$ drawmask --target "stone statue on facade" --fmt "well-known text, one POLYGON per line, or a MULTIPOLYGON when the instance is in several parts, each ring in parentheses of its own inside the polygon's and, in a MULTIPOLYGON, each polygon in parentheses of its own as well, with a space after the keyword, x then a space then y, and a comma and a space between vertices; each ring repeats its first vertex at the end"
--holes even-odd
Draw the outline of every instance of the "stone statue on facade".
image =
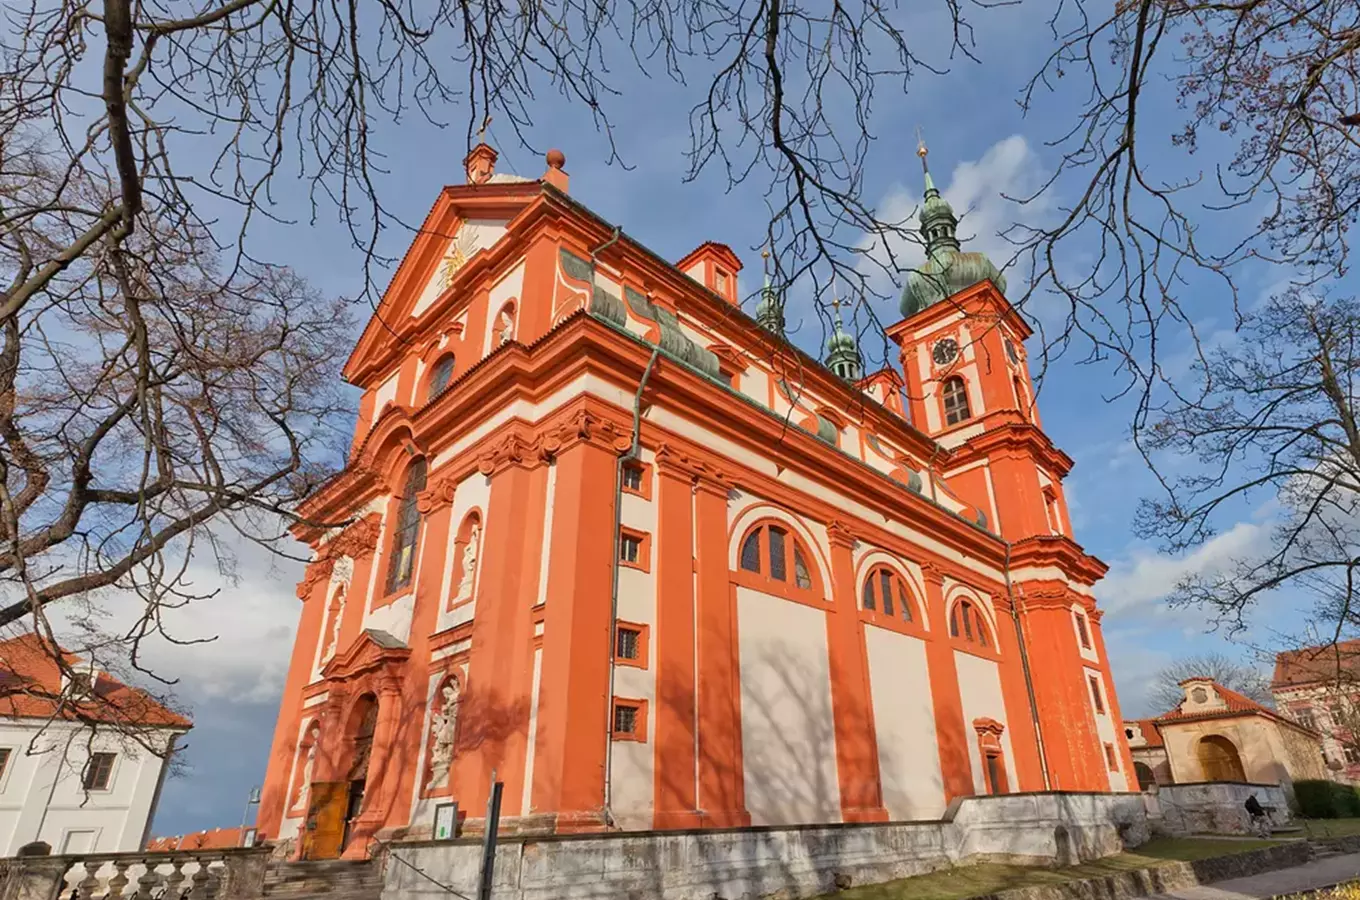
POLYGON ((427 792, 447 786, 454 748, 454 741, 459 699, 459 688, 455 682, 449 681, 442 688, 439 710, 432 716, 430 736, 431 756, 430 776, 426 785, 427 792))
POLYGON ((468 536, 466 545, 463 550, 461 575, 457 590, 455 594, 454 603, 472 598, 474 579, 479 550, 479 527, 474 524, 471 528, 468 536))
POLYGON ((305 808, 308 798, 313 775, 319 737, 319 725, 313 724, 306 733, 309 744, 301 775, 299 779, 291 807, 294 810, 305 808))

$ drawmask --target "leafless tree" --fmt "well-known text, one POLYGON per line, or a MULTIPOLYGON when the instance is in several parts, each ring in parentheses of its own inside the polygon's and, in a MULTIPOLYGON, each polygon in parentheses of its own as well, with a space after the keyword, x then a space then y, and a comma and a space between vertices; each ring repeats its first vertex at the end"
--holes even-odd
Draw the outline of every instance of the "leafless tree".
POLYGON ((1257 668, 1233 660, 1219 653, 1207 653, 1182 659, 1160 670, 1153 678, 1152 686, 1148 693, 1148 700, 1159 714, 1175 709, 1185 698, 1180 682, 1190 678, 1206 677, 1229 689, 1242 694, 1250 699, 1268 706, 1273 705, 1268 679, 1257 668))
POLYGON ((1052 343, 1065 348, 1077 336, 1096 357, 1111 356, 1128 374, 1127 388, 1142 396, 1134 429, 1146 426, 1157 387, 1168 379, 1164 362, 1186 333, 1197 346, 1195 323, 1199 317, 1241 317, 1240 290, 1244 278, 1260 276, 1251 266, 1271 261, 1302 284, 1313 284, 1346 272, 1349 248, 1346 236, 1360 209, 1360 9, 1353 0, 1122 0, 1112 5, 1063 0, 1049 20, 1056 47, 1021 95, 1028 110, 1067 101, 1075 111, 1056 140, 1062 159, 1040 194, 1057 194, 1065 213, 1042 227, 1012 228, 1010 235, 1035 277, 1021 304, 1043 293, 1061 298, 1068 316, 1052 343), (1167 140, 1191 155, 1166 154, 1167 140), (1180 106, 1180 127, 1165 124, 1180 106))
POLYGON ((1173 600, 1206 606, 1234 629, 1242 629, 1246 614, 1264 597, 1281 591, 1291 599, 1316 597, 1319 626, 1332 640, 1354 634, 1360 618, 1356 605, 1357 566, 1360 562, 1360 492, 1360 429, 1356 405, 1357 375, 1360 371, 1360 307, 1351 299, 1296 288, 1273 299, 1262 310, 1247 315, 1238 339, 1207 353, 1188 381, 1195 386, 1167 403, 1145 437, 1165 491, 1143 503, 1138 522, 1146 533, 1160 537, 1175 551, 1210 540, 1222 518, 1258 513, 1258 538, 1221 570, 1187 577, 1178 585, 1173 600))

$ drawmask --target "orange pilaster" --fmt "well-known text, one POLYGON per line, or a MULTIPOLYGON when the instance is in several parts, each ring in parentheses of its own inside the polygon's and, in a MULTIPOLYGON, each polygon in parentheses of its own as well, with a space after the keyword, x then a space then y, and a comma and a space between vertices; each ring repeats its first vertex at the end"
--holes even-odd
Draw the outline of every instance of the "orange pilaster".
POLYGON ((745 808, 736 611, 727 555, 728 524, 727 519, 728 484, 701 475, 697 485, 696 504, 698 620, 697 647, 698 660, 699 730, 699 806, 704 827, 734 827, 750 825, 750 817, 745 808))
POLYGON ((442 602, 440 593, 450 539, 452 486, 436 478, 431 478, 432 487, 420 497, 419 506, 425 521, 422 532, 419 561, 420 568, 414 601, 409 641, 411 652, 401 687, 402 718, 398 725, 390 762, 400 777, 390 779, 390 793, 385 799, 387 814, 384 827, 395 828, 412 824, 410 817, 416 777, 423 767, 420 756, 431 672, 429 638, 436 625, 442 602))
POLYGON ((943 594, 943 576, 937 569, 925 568, 926 597, 932 634, 925 644, 942 778, 946 803, 958 797, 973 795, 972 764, 953 649, 949 639, 943 594))
POLYGON ((1083 671, 1085 664, 1080 657, 1070 621, 1069 600, 1063 595, 1050 600, 1035 602, 1034 598, 1026 597, 1023 614, 1031 655, 1031 667, 1041 724, 1046 739, 1045 748, 1049 764, 1052 790, 1108 790, 1107 768, 1088 697, 1089 689, 1083 671))
POLYGON ((695 712, 696 708, 694 598, 693 495, 691 472, 660 452, 657 457, 658 533, 656 537, 657 568, 656 689, 654 828, 663 829, 696 827, 700 821, 697 813, 695 712))
POLYGON ((865 645, 859 618, 852 556, 853 538, 844 527, 833 524, 829 530, 831 542, 831 580, 833 609, 827 616, 828 650, 839 787, 842 817, 845 822, 888 821, 888 812, 883 803, 865 645))
POLYGON ((613 448, 583 440, 557 453, 553 529, 549 541, 548 578, 552 587, 546 603, 531 810, 556 813, 560 832, 603 827, 604 786, 609 720, 609 663, 613 637, 610 633, 616 453, 613 448))
POLYGON ((325 609, 331 569, 330 561, 317 561, 309 565, 307 578, 303 583, 303 608, 283 693, 276 731, 267 767, 256 824, 261 837, 277 837, 288 800, 289 782, 296 753, 302 701, 302 690, 309 682, 325 609))
POLYGON ((466 689, 459 707, 459 726, 452 775, 453 794, 472 816, 485 807, 493 772, 505 785, 505 797, 516 797, 521 790, 529 716, 533 630, 530 605, 524 601, 526 580, 536 585, 541 542, 527 543, 531 535, 537 536, 529 522, 536 517, 541 523, 545 502, 546 471, 518 436, 512 435, 505 439, 510 451, 484 463, 483 471, 491 480, 477 594, 477 613, 473 623, 466 689))
POLYGON ((1020 641, 1009 608, 1009 603, 997 603, 998 648, 1001 656, 1000 675, 1016 783, 1015 790, 1024 792, 1041 791, 1045 789, 1034 723, 1020 650, 1020 641))

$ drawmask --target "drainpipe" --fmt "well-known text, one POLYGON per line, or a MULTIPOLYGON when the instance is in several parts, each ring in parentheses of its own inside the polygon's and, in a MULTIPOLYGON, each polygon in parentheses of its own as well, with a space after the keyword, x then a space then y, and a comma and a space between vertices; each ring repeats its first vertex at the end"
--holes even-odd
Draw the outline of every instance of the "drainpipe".
POLYGON ((604 811, 607 825, 614 825, 611 807, 612 791, 612 701, 614 693, 616 666, 614 661, 620 574, 623 479, 625 467, 640 457, 640 420, 642 396, 652 374, 661 351, 657 346, 650 356, 634 397, 630 447, 617 458, 614 495, 614 549, 611 567, 612 581, 608 655, 609 665, 609 688, 607 700, 606 743, 606 755, 604 775, 604 811))
POLYGON ((1010 566, 1012 543, 1004 540, 1005 554, 1003 571, 1007 596, 1016 633, 1022 667, 1026 684, 1028 701, 1035 733, 1035 739, 1045 791, 1052 789, 1044 744, 1027 650, 1026 641, 1012 587, 1010 566))

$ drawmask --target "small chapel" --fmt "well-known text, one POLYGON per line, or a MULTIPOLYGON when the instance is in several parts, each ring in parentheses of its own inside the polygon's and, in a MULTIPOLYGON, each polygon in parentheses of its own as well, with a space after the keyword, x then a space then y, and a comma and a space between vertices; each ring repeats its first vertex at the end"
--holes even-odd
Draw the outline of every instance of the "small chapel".
POLYGON ((898 363, 870 373, 840 314, 820 360, 789 342, 784 329, 787 288, 766 275, 750 314, 737 287, 743 261, 727 245, 707 240, 679 261, 666 260, 571 196, 563 153, 551 150, 536 180, 496 172, 497 151, 481 142, 465 158, 466 183, 442 188, 341 374, 363 392, 348 464, 307 503, 295 529, 313 556, 297 592, 302 605, 256 828, 303 859, 364 858, 379 840, 430 838, 440 816, 468 834, 482 827, 492 783, 502 784, 501 830, 543 834, 939 819, 956 797, 1038 791, 1135 791, 1094 590, 1107 568, 1074 540, 1062 483, 1074 463, 1043 432, 1024 345, 1032 330, 1006 299, 1006 278, 987 256, 960 246, 957 217, 925 167, 920 226, 927 260, 907 276, 898 322, 887 329, 898 363))

